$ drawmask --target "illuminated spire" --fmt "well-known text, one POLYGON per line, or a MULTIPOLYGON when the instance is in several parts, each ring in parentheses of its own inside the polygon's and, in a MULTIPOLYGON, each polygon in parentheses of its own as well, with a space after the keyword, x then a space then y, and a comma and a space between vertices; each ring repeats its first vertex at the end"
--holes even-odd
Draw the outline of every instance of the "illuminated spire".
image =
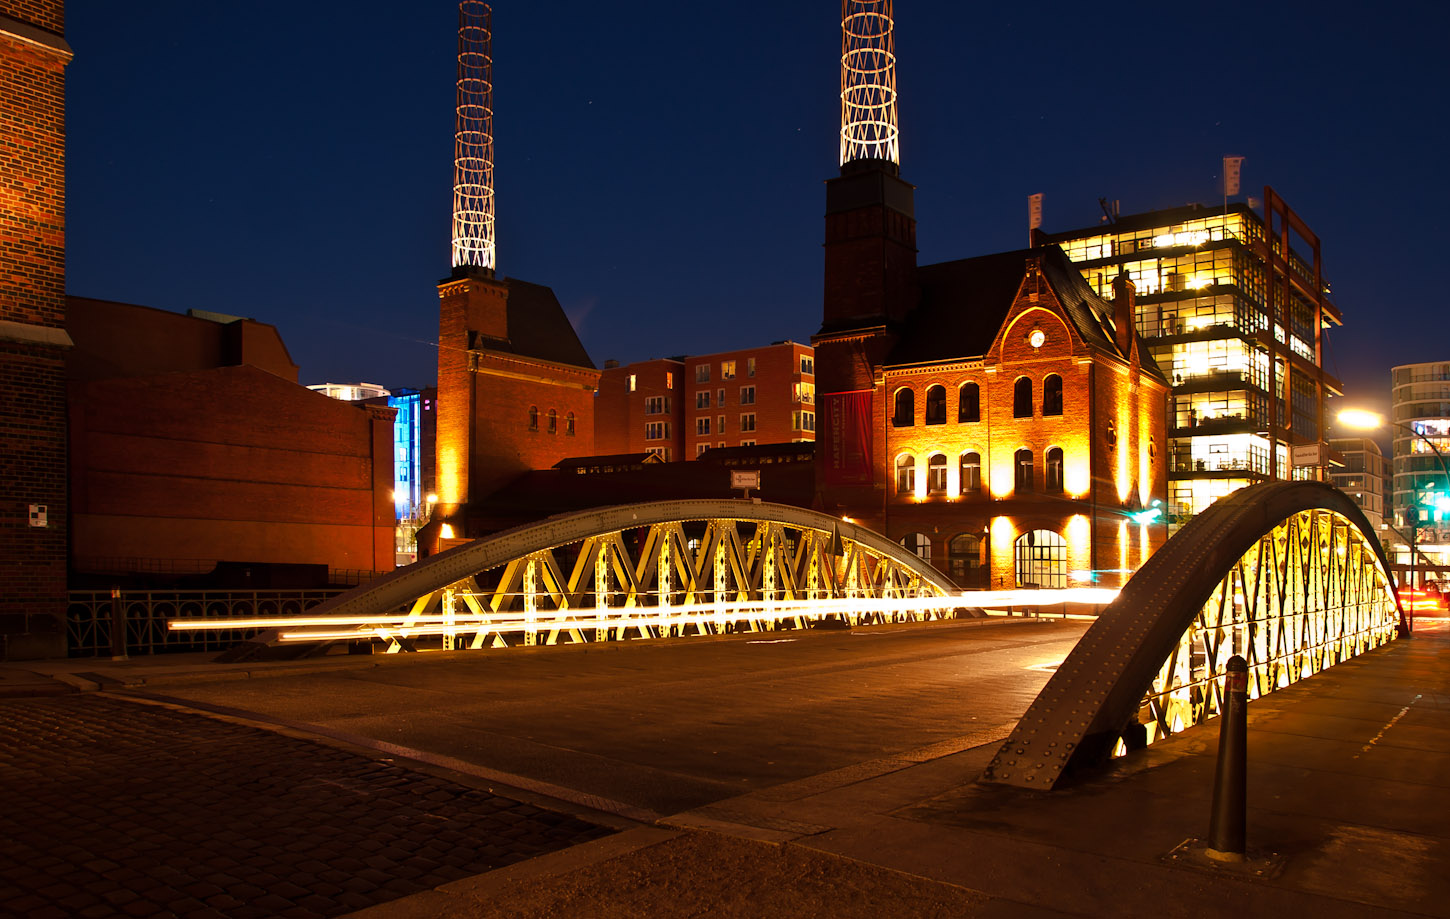
POLYGON ((863 159, 885 160, 899 165, 893 9, 893 0, 842 0, 841 108, 840 165, 863 159))
POLYGON ((462 0, 459 5, 459 26, 455 136, 454 202, 452 220, 452 265, 495 269, 495 206, 493 176, 494 163, 492 127, 493 88, 491 78, 491 7, 480 0, 462 0))

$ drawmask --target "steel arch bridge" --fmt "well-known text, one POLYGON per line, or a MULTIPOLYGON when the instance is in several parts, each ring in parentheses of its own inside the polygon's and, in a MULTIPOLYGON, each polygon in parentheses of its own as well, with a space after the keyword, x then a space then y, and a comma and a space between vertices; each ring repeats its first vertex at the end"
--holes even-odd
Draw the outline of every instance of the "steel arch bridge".
POLYGON ((837 616, 851 624, 940 617, 963 605, 952 582, 922 559, 875 532, 817 512, 786 505, 727 499, 668 501, 603 508, 561 515, 455 547, 337 596, 293 620, 289 630, 272 629, 225 653, 220 660, 248 660, 278 642, 306 642, 296 656, 317 652, 334 641, 382 638, 390 651, 413 650, 421 639, 438 640, 444 649, 502 647, 514 641, 525 645, 803 627, 808 619, 837 616))
POLYGON ((1217 715, 1222 704, 1225 664, 1236 653, 1248 662, 1251 700, 1408 633, 1380 544, 1359 508, 1340 490, 1319 482, 1272 482, 1241 489, 1220 500, 1192 520, 1141 567, 1064 660, 984 772, 982 782, 1050 790, 1066 775, 1100 766, 1111 756, 1140 747, 1217 715))

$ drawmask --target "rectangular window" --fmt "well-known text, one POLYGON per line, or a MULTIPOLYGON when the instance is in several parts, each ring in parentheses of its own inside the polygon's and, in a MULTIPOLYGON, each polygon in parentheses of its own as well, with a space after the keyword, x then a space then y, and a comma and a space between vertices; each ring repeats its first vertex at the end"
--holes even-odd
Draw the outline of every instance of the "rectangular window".
POLYGON ((717 429, 717 433, 723 435, 726 430, 726 416, 720 415, 717 420, 718 425, 717 429))
POLYGON ((697 458, 703 454, 710 446, 708 442, 703 443, 696 444, 696 456, 697 458))
POLYGON ((707 436, 711 433, 710 426, 710 417, 697 418, 696 424, 697 430, 697 436, 707 436))
POLYGON ((750 377, 755 377, 756 359, 753 357, 747 359, 747 375, 750 377))
POLYGON ((813 375, 814 369, 813 357, 802 355, 800 358, 800 371, 802 374, 813 375))
POLYGON ((804 404, 813 404, 815 388, 813 383, 802 382, 794 384, 794 397, 796 402, 804 404))
POLYGON ((705 383, 710 381, 710 368, 708 364, 696 365, 696 379, 697 383, 705 383))
POLYGON ((739 442, 741 446, 752 446, 756 444, 756 441, 753 439, 743 439, 739 442))
POLYGON ((671 448, 667 447, 648 447, 647 452, 652 455, 658 456, 667 463, 671 460, 671 448))
POLYGON ((666 376, 666 388, 673 388, 674 384, 672 371, 667 371, 666 376))
POLYGON ((709 391, 705 390, 697 391, 696 404, 696 409, 707 409, 711 407, 711 395, 709 391))
POLYGON ((799 431, 815 431, 815 413, 810 411, 793 412, 793 429, 799 431))
POLYGON ((669 413, 670 408, 670 402, 669 397, 659 396, 646 397, 645 408, 645 414, 649 415, 669 413))
POLYGON ((751 405, 755 404, 755 387, 753 386, 744 386, 740 387, 739 396, 739 401, 740 405, 751 405))
POLYGON ((740 430, 743 432, 754 432, 756 429, 756 416, 753 412, 748 414, 742 414, 739 416, 740 422, 740 430))
POLYGON ((736 374, 736 361, 721 361, 721 379, 726 380, 733 379, 736 374))
POLYGON ((668 439, 670 435, 670 424, 667 422, 652 422, 646 424, 646 440, 651 440, 668 439))
POLYGON ((636 389, 636 374, 630 374, 628 378, 628 388, 630 392, 634 392, 636 389))

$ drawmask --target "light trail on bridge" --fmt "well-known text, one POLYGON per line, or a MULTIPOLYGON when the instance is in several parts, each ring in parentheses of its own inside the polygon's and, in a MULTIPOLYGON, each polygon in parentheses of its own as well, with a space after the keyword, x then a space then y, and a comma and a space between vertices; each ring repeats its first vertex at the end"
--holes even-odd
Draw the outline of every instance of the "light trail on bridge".
MULTIPOLYGON (((278 639, 286 642, 344 640, 371 637, 386 639, 476 631, 499 633, 531 631, 621 630, 734 624, 764 619, 819 619, 836 615, 863 616, 990 607, 1024 608, 1070 604, 1100 606, 1113 602, 1119 591, 1107 588, 1070 588, 963 591, 953 595, 874 598, 817 598, 726 601, 596 609, 412 614, 403 612, 382 615, 258 617, 247 619, 179 619, 168 622, 169 630, 274 629, 312 629, 307 631, 283 631, 278 639)), ((456 597, 482 595, 457 592, 456 597)))

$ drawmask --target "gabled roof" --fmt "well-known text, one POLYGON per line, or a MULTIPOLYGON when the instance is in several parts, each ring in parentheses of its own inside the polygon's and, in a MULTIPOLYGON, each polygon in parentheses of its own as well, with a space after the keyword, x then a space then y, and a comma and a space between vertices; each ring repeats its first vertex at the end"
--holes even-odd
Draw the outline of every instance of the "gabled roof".
MULTIPOLYGON (((884 363, 896 366, 940 361, 981 359, 989 350, 1009 312, 1024 277, 1028 259, 1039 258, 1044 275, 1078 334, 1092 346, 1118 355, 1114 339, 1113 304, 1099 296, 1058 246, 1049 245, 924 266, 917 270, 922 299, 904 323, 901 336, 884 363)), ((1141 340, 1139 349, 1146 371, 1162 376, 1141 340)))
POLYGON ((568 471, 577 471, 581 469, 595 469, 605 467, 628 467, 664 461, 657 455, 647 452, 571 457, 560 460, 551 468, 568 471))
POLYGON ((596 369, 567 316, 551 288, 509 277, 504 282, 508 289, 507 314, 508 342, 489 341, 487 348, 567 365, 596 369))

